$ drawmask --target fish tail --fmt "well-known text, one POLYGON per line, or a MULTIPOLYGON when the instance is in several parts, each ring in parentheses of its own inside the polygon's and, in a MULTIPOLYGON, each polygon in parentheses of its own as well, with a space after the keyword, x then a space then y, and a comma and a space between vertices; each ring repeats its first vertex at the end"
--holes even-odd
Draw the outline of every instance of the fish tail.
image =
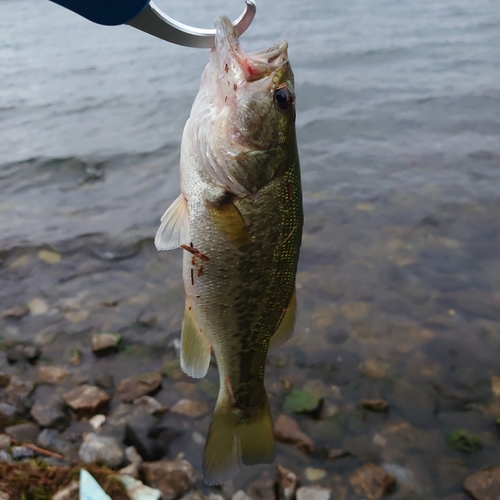
POLYGON ((250 465, 273 462, 275 455, 275 444, 273 427, 268 399, 264 391, 264 400, 262 405, 258 408, 250 410, 243 410, 233 407, 227 395, 220 395, 216 405, 210 426, 205 447, 203 464, 204 482, 208 485, 219 485, 229 480, 236 475, 242 465, 250 465))

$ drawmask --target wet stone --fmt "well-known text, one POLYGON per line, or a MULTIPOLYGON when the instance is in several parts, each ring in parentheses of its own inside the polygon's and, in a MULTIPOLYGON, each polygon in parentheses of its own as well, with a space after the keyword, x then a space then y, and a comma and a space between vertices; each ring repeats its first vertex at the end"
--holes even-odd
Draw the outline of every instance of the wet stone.
POLYGON ((134 446, 128 446, 125 450, 125 457, 127 461, 131 464, 135 465, 138 468, 140 468, 143 462, 142 458, 134 446))
POLYGON ((309 486, 303 487, 298 488, 296 495, 296 500, 332 500, 332 494, 330 490, 326 488, 318 486, 309 486))
POLYGON ((366 399, 358 401, 358 408, 369 410, 375 412, 386 412, 388 409, 388 405, 387 401, 375 399, 375 400, 366 399))
POLYGON ((304 432, 301 430, 297 421, 291 417, 283 414, 282 414, 277 417, 274 426, 275 436, 277 441, 295 444, 309 453, 314 453, 315 447, 314 441, 304 432))
POLYGON ((122 338, 121 334, 115 333, 94 333, 91 338, 92 350, 95 354, 100 355, 104 355, 111 352, 119 350, 119 344, 122 338))
POLYGON ((471 495, 474 500, 496 500, 500 498, 500 466, 493 469, 485 471, 479 471, 466 478, 463 484, 464 489, 471 495))
POLYGON ((192 465, 185 460, 176 460, 174 461, 165 461, 147 462, 143 464, 141 470, 147 485, 160 490, 162 494, 162 500, 172 500, 189 490, 195 481, 195 471, 192 465))
POLYGON ((355 471, 349 478, 349 482, 356 494, 360 495, 369 500, 378 500, 393 489, 396 483, 396 478, 394 476, 383 469, 372 463, 368 463, 355 471))
POLYGON ((41 384, 58 385, 64 381, 70 376, 71 372, 67 370, 58 367, 52 366, 43 366, 38 369, 36 376, 36 383, 41 384))
POLYGON ((105 422, 106 420, 106 416, 102 414, 97 414, 90 418, 88 422, 89 424, 92 428, 94 432, 99 432, 102 426, 105 422))
MULTIPOLYGON (((4 450, 0 450, 0 463, 10 462, 12 461, 12 457, 8 452, 4 450)), ((1 496, 0 495, 0 500, 1 500, 1 496)), ((1 491, 0 493, 1 495, 1 491)))
POLYGON ((0 449, 7 449, 10 447, 12 442, 10 437, 6 434, 0 434, 0 449))
POLYGON ((5 433, 15 440, 21 442, 35 442, 37 437, 40 432, 40 428, 36 424, 29 422, 11 426, 5 428, 5 433))
POLYGON ((143 396, 132 401, 136 410, 156 416, 162 415, 168 411, 168 408, 160 403, 154 398, 150 396, 143 396))
POLYGON ((24 446, 12 446, 11 451, 12 457, 16 460, 20 460, 32 458, 34 457, 34 451, 24 446))
POLYGON ((54 429, 43 429, 36 439, 36 444, 42 448, 52 451, 71 458, 76 458, 78 454, 78 444, 72 442, 64 437, 61 433, 54 429))
POLYGON ((41 427, 52 428, 58 427, 65 423, 66 419, 66 416, 63 410, 63 401, 58 395, 52 395, 51 396, 42 398, 36 401, 30 412, 32 416, 41 427))
POLYGON ((6 353, 8 362, 12 364, 19 362, 33 362, 40 356, 40 352, 39 348, 35 345, 23 343, 16 343, 7 349, 6 353))
POLYGON ((81 385, 64 394, 64 399, 68 405, 76 412, 80 414, 95 414, 111 400, 108 394, 94 386, 85 385, 81 385))
POLYGON ((18 305, 3 311, 0 315, 0 319, 19 319, 29 314, 30 310, 28 306, 26 305, 18 305))
POLYGON ((123 452, 116 438, 97 435, 93 433, 89 433, 84 438, 79 450, 78 455, 81 461, 85 463, 92 463, 94 462, 103 463, 111 468, 116 468, 123 462, 123 452))
POLYGON ((359 369, 360 373, 369 377, 377 379, 385 377, 390 367, 390 363, 380 361, 373 359, 369 359, 359 364, 359 369))
POLYGON ((0 403, 0 427, 5 427, 13 424, 21 418, 21 414, 18 408, 4 403, 0 403))
POLYGON ((161 384, 162 378, 161 374, 153 372, 154 373, 146 373, 130 377, 123 380, 117 387, 116 394, 117 399, 122 402, 130 402, 142 396, 150 394, 157 390, 161 384))
MULTIPOLYGON (((282 466, 278 465, 276 473, 277 483, 278 496, 278 500, 293 500, 295 496, 298 485, 298 480, 296 474, 290 470, 282 466)), ((238 499, 241 500, 246 500, 244 499, 238 499)), ((233 495, 233 500, 235 500, 233 495)))
POLYGON ((172 406, 170 410, 172 413, 176 413, 187 416, 191 418, 196 418, 209 412, 208 406, 204 403, 199 401, 186 399, 182 399, 172 406))
POLYGON ((4 397, 7 403, 18 404, 24 406, 29 406, 29 402, 27 400, 34 388, 33 382, 27 380, 23 380, 16 376, 12 376, 9 385, 5 388, 4 393, 4 397))
POLYGON ((110 389, 114 388, 114 380, 112 375, 106 372, 101 372, 96 375, 94 379, 94 382, 96 386, 106 389, 110 389))

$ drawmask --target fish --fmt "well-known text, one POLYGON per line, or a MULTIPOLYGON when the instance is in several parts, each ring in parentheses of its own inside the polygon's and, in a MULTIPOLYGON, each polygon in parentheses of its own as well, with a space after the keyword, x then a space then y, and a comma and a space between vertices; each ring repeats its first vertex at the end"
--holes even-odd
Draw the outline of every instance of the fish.
POLYGON ((270 408, 264 385, 264 377, 267 352, 289 339, 293 331, 296 312, 295 280, 302 236, 303 215, 300 167, 295 127, 296 103, 293 74, 288 57, 288 42, 281 40, 266 50, 250 53, 243 50, 231 21, 224 15, 215 20, 215 44, 201 78, 200 87, 184 129, 181 143, 180 170, 181 193, 164 214, 155 238, 156 248, 160 251, 183 248, 183 277, 186 298, 180 345, 181 368, 189 377, 202 378, 207 374, 213 350, 219 372, 220 386, 204 449, 203 472, 205 484, 222 484, 236 475, 243 465, 272 463, 275 455, 275 442, 270 408))

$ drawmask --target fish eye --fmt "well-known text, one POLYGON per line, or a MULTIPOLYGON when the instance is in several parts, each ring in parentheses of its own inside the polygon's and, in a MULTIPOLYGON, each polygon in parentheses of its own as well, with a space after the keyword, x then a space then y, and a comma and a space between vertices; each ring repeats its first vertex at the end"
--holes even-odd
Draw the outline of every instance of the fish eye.
POLYGON ((293 102, 293 98, 292 94, 289 89, 285 86, 276 89, 274 98, 277 105, 280 109, 284 110, 288 108, 293 102))

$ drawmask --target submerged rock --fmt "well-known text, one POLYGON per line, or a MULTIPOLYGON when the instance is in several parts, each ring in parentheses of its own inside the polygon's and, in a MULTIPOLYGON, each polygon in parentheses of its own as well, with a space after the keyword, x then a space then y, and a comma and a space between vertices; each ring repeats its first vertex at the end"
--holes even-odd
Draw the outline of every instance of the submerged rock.
POLYGON ((448 434, 447 439, 448 443, 455 449, 466 453, 473 453, 482 449, 482 444, 478 437, 471 433, 463 429, 459 429, 452 432, 448 434))
POLYGON ((141 470, 144 476, 146 484, 161 491, 162 495, 162 500, 173 500, 190 489, 195 480, 195 471, 192 465, 185 460, 177 460, 173 461, 165 461, 147 462, 142 465, 141 470))
POLYGON ((93 333, 91 340, 92 346, 92 350, 95 354, 99 355, 103 355, 113 351, 117 351, 119 348, 119 344, 122 338, 121 334, 115 333, 93 333))
POLYGON ((375 412, 386 412, 388 409, 388 402, 384 400, 380 399, 363 399, 358 402, 358 407, 369 410, 375 412))
POLYGON ((158 373, 153 372, 151 373, 146 373, 126 378, 117 386, 116 395, 117 399, 121 402, 130 402, 138 398, 149 394, 157 390, 161 386, 162 376, 158 373))
POLYGON ((356 494, 360 495, 370 500, 377 500, 381 498, 392 490, 396 484, 396 478, 394 476, 383 469, 372 463, 367 463, 353 473, 349 478, 349 482, 353 488, 356 494))
POLYGON ((204 403, 199 401, 186 399, 182 399, 172 406, 170 410, 172 413, 176 413, 181 414, 187 416, 191 418, 196 418, 209 412, 209 406, 204 403))
POLYGON ((111 468, 116 468, 123 462, 123 452, 116 438, 97 435, 93 433, 89 433, 84 438, 78 453, 80 460, 84 463, 102 462, 111 468))
POLYGON ((160 403, 154 398, 150 396, 142 396, 134 400, 133 403, 136 410, 156 416, 162 415, 168 411, 168 408, 160 403))
POLYGON ((95 414, 109 402, 110 396, 105 392, 95 386, 81 385, 64 394, 64 399, 68 405, 76 412, 80 414, 95 414))
MULTIPOLYGON (((290 470, 278 465, 276 473, 277 479, 278 500, 293 500, 295 496, 298 485, 298 480, 296 474, 290 470)), ((245 500, 244 498, 239 500, 245 500)), ((233 495, 233 500, 235 500, 233 495)))
POLYGON ((500 498, 500 466, 493 469, 485 471, 479 471, 466 478, 463 485, 464 489, 471 495, 474 500, 496 500, 500 498))
POLYGON ((35 345, 24 343, 16 343, 7 349, 6 353, 8 362, 12 364, 19 362, 34 362, 40 355, 40 349, 35 345))
POLYGON ((69 370, 64 369, 54 366, 43 366, 38 369, 36 376, 36 382, 39 384, 45 384, 56 385, 61 383, 69 377, 71 373, 69 370))
POLYGON ((315 447, 314 441, 305 433, 301 430, 297 421, 291 417, 281 413, 275 421, 274 428, 276 440, 282 442, 295 444, 309 453, 314 453, 315 447))
POLYGON ((29 403, 27 400, 34 388, 34 383, 28 380, 23 380, 16 376, 12 376, 9 385, 5 388, 4 393, 4 397, 7 403, 27 407, 29 407, 29 403))

